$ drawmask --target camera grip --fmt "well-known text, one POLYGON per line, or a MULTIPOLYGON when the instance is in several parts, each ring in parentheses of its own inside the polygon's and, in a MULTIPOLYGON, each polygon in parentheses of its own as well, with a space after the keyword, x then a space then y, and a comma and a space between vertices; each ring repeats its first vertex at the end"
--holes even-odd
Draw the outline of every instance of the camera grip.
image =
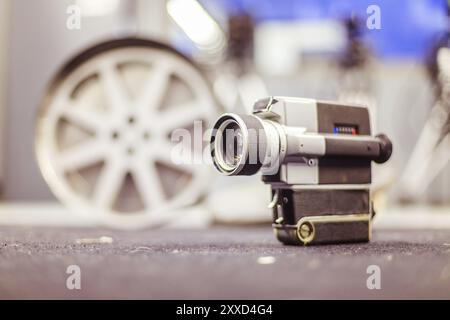
POLYGON ((271 204, 273 211, 273 227, 278 240, 286 244, 298 245, 355 242, 366 242, 370 240, 371 230, 372 207, 370 199, 369 189, 331 189, 324 187, 320 187, 312 189, 298 189, 292 188, 272 189, 274 198, 271 204))

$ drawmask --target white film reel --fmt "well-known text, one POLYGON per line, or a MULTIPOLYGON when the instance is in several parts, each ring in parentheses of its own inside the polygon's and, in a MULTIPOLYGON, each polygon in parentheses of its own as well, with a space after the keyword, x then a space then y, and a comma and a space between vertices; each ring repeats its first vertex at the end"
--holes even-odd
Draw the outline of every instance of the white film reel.
MULTIPOLYGON (((181 211, 177 209, 194 203, 203 195, 210 182, 210 168, 203 164, 175 164, 172 158, 173 144, 170 140, 171 131, 178 128, 185 128, 192 131, 195 119, 203 121, 203 130, 207 129, 218 114, 217 104, 206 80, 192 62, 168 46, 148 40, 131 38, 114 40, 100 44, 85 51, 70 61, 55 77, 41 106, 37 121, 36 152, 42 174, 53 192, 62 203, 77 213, 92 215, 102 224, 120 228, 130 228, 156 226, 176 220, 181 211)), ((203 151, 201 145, 192 151, 199 153, 203 151)))

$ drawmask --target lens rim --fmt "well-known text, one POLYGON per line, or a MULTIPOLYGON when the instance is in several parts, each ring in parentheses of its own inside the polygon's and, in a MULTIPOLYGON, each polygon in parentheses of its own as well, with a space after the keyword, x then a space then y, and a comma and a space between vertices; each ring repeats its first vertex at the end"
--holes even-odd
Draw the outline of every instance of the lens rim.
POLYGON ((231 175, 238 172, 242 169, 246 162, 248 155, 248 133, 247 128, 245 124, 242 120, 231 115, 223 115, 216 123, 215 128, 215 135, 213 143, 214 145, 212 157, 215 165, 221 172, 231 175), (242 154, 239 160, 236 165, 232 166, 227 163, 225 156, 222 151, 222 140, 224 139, 225 129, 231 124, 237 124, 242 133, 242 154))
POLYGON ((226 175, 252 175, 259 171, 262 165, 262 162, 259 156, 260 152, 265 156, 266 144, 266 133, 265 135, 264 127, 259 118, 253 115, 240 115, 238 114, 226 113, 217 120, 213 128, 213 133, 211 137, 211 155, 214 165, 218 171, 226 175), (241 131, 242 133, 242 155, 235 166, 231 166, 226 163, 221 147, 224 130, 231 123, 236 123, 241 131), (256 163, 249 163, 249 152, 250 144, 252 148, 256 148, 257 155, 256 163), (257 130, 256 141, 254 137, 250 142, 249 129, 257 130))
MULTIPOLYGON (((247 132, 242 130, 240 126, 235 120, 229 119, 221 123, 218 129, 219 136, 215 142, 214 146, 215 146, 217 160, 222 168, 229 172, 233 171, 240 163, 242 158, 245 154, 244 146, 247 146, 246 141, 246 137, 243 135, 247 132), (242 135, 242 149, 240 155, 239 161, 232 165, 230 165, 227 156, 224 152, 224 133, 227 139, 226 133, 227 135, 226 130, 232 125, 237 125, 242 135)), ((225 144, 225 148, 227 148, 226 143, 225 144)), ((234 155, 235 156, 238 154, 234 155)))

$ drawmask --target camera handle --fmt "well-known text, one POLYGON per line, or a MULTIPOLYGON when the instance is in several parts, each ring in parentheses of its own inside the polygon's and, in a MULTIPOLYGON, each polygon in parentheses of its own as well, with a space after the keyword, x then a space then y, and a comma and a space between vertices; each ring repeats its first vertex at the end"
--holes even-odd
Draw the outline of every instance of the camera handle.
POLYGON ((287 148, 286 159, 292 159, 296 157, 324 157, 328 156, 347 157, 362 157, 380 163, 386 162, 390 157, 392 153, 392 143, 386 135, 380 134, 375 137, 370 136, 344 135, 318 134, 291 134, 288 130, 287 135, 287 148))

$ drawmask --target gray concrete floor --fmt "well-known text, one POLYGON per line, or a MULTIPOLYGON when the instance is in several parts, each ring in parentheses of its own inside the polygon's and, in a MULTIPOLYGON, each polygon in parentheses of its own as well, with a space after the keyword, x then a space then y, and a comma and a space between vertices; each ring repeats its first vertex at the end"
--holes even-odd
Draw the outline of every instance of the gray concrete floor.
POLYGON ((123 232, 109 230, 8 227, 0 227, 0 298, 94 298, 223 299, 248 299, 357 298, 450 298, 450 230, 433 231, 421 230, 402 231, 374 230, 372 243, 309 247, 296 247, 284 246, 276 241, 270 227, 216 227, 206 230, 159 230, 123 232), (67 266, 77 264, 81 269, 81 290, 70 290, 66 289, 67 266), (368 265, 377 264, 381 269, 381 290, 369 290, 366 285, 368 265), (96 238, 102 236, 112 237, 114 241, 109 244, 77 244, 76 240, 82 238, 96 238), (259 264, 257 258, 271 256, 275 258, 274 264, 259 264))

